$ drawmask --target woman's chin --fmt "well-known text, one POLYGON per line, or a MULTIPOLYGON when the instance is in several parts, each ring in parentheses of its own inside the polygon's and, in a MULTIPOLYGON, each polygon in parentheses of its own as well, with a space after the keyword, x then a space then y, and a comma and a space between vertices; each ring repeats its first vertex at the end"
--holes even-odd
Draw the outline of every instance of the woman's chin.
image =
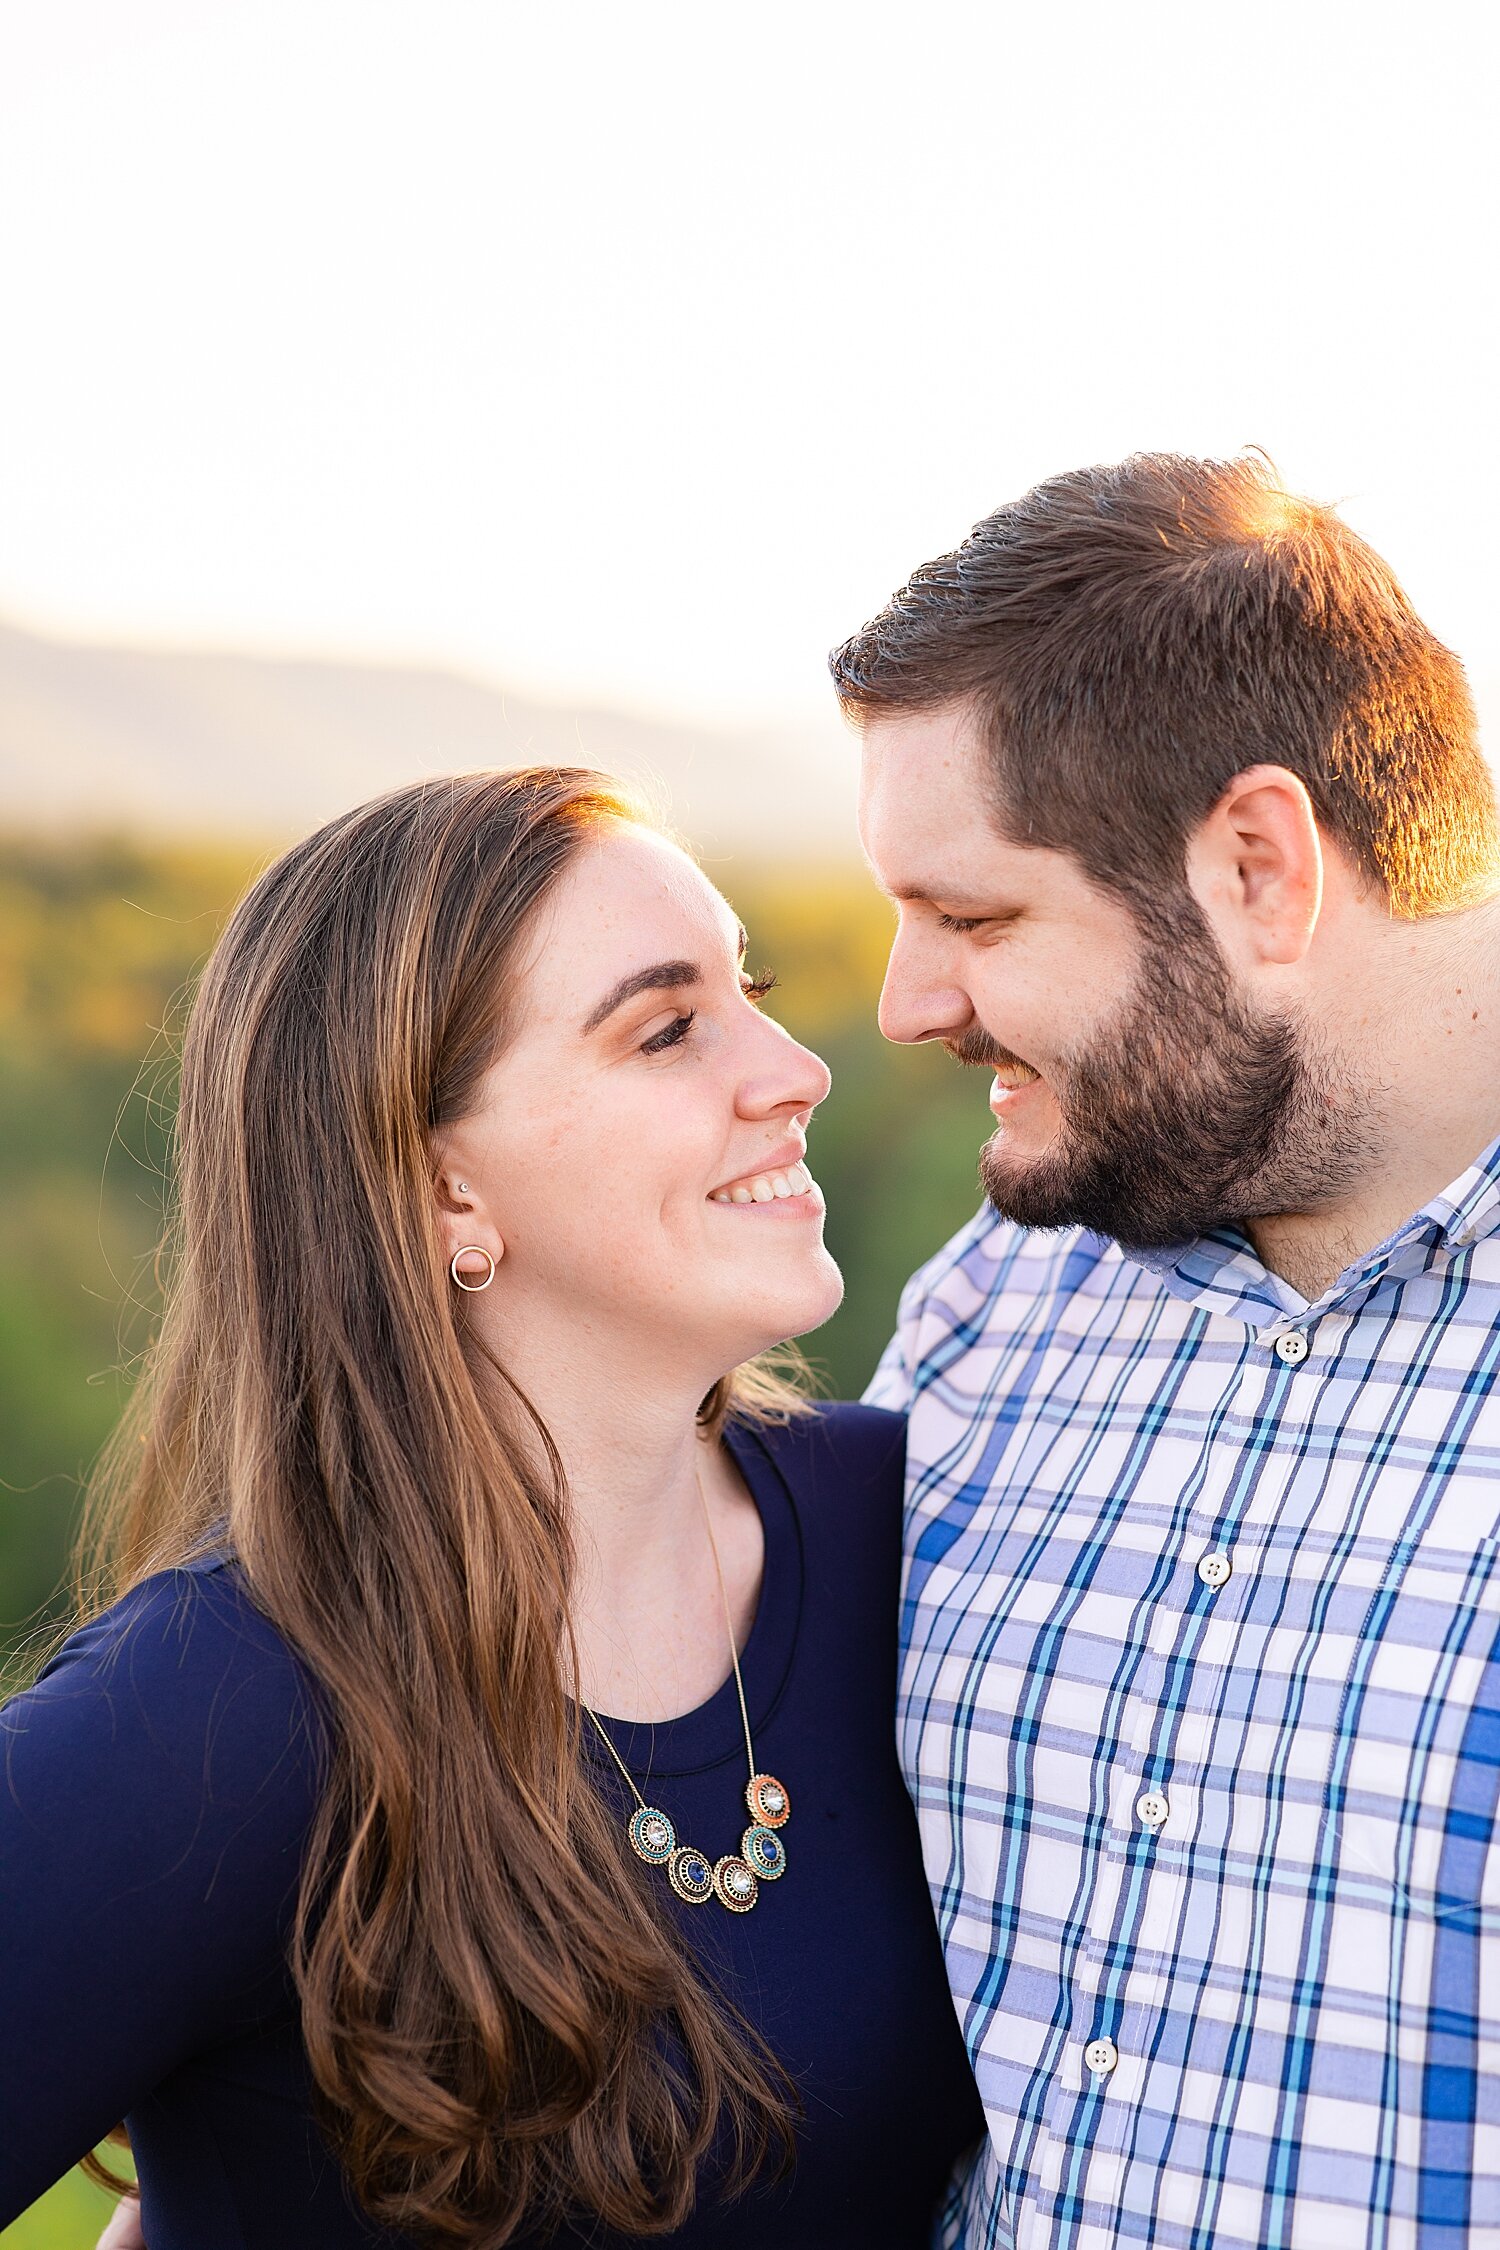
POLYGON ((783 1273, 757 1291, 748 1286, 734 1307, 741 1320, 749 1312, 761 1339, 740 1355, 746 1359, 821 1328, 838 1310, 844 1295, 843 1276, 829 1253, 821 1247, 816 1258, 797 1276, 783 1273))

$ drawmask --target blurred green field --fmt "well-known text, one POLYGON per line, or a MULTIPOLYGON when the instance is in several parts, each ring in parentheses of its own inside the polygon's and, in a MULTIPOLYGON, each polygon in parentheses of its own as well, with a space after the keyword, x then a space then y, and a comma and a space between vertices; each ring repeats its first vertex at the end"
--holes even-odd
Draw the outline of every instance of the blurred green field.
MULTIPOLYGON (((93 2184, 79 2171, 72 2172, 11 2226, 0 2229, 0 2250, 92 2250, 115 2207, 115 2198, 93 2184)), ((110 2160, 117 2169, 130 2169, 121 2151, 110 2150, 110 2160)))
MULTIPOLYGON (((125 1397, 132 1357, 149 1334, 154 1305, 151 1259, 161 1220, 174 1084, 172 1044, 192 978, 256 862, 244 846, 149 850, 124 841, 68 848, 0 837, 0 1685, 23 1674, 29 1649, 57 1620, 81 1480, 125 1397)), ((976 1207, 976 1153, 990 1124, 983 1074, 959 1071, 938 1051, 898 1052, 881 1041, 874 1020, 890 912, 857 870, 839 866, 816 874, 715 870, 751 933, 750 966, 777 970, 773 1012, 831 1063, 835 1089, 813 1124, 810 1153, 829 1205, 828 1238, 849 1283, 844 1309, 806 1345, 835 1396, 858 1394, 890 1332, 901 1282, 976 1207)), ((0 2236, 4 2250, 84 2250, 96 2240, 110 2200, 75 2175, 0 2236)))

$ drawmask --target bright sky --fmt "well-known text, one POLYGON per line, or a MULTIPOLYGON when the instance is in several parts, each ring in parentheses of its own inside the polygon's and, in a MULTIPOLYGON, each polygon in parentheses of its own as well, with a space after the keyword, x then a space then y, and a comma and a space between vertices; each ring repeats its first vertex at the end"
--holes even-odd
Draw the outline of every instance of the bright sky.
POLYGON ((1496 442, 1495 12, 1469 1, 1122 5, 1030 0, 757 0, 755 7, 690 0, 410 0, 0 0, 0 615, 72 632, 449 659, 526 687, 722 717, 801 711, 824 698, 823 655, 921 561, 1044 473, 1152 445, 1209 452, 1262 443, 1295 485, 1334 500, 1391 558, 1430 623, 1460 651, 1500 723, 1500 448, 1496 442))

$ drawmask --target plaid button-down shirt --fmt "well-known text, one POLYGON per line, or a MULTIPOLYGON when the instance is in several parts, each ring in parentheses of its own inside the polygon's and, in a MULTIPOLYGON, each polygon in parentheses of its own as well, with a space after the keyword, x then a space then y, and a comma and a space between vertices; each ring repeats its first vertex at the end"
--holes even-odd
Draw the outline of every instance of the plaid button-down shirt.
POLYGON ((910 1410, 910 1487, 900 1734, 954 1993, 988 2115, 989 2141, 957 2184, 939 2238, 970 2250, 1087 2250, 1132 2243, 1172 2250, 1471 2250, 1500 2243, 1500 1406, 1500 1143, 1309 1306, 1231 1233, 1148 1259, 1090 1234, 1029 1234, 985 1212, 914 1279, 870 1398, 910 1410))

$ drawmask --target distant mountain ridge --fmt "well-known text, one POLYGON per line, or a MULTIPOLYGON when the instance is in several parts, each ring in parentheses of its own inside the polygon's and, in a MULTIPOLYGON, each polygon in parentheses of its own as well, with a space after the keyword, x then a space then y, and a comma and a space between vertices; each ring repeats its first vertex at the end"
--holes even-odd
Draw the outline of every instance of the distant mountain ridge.
MULTIPOLYGON (((644 786, 672 823, 710 856, 822 862, 855 857, 856 749, 829 700, 826 721, 739 732, 531 699, 443 667, 80 643, 51 638, 0 622, 0 825, 69 830, 125 829, 150 836, 237 835, 277 843, 393 786, 435 772, 533 763, 597 765, 644 786)), ((1489 742, 1500 740, 1500 682, 1473 682, 1489 742)))
POLYGON ((854 751, 831 707, 826 725, 734 732, 531 700, 444 668, 76 643, 0 624, 0 822, 11 825, 183 835, 242 834, 272 841, 302 833, 341 810, 426 773, 537 763, 597 765, 646 787, 694 844, 717 855, 826 859, 854 854, 854 751))

